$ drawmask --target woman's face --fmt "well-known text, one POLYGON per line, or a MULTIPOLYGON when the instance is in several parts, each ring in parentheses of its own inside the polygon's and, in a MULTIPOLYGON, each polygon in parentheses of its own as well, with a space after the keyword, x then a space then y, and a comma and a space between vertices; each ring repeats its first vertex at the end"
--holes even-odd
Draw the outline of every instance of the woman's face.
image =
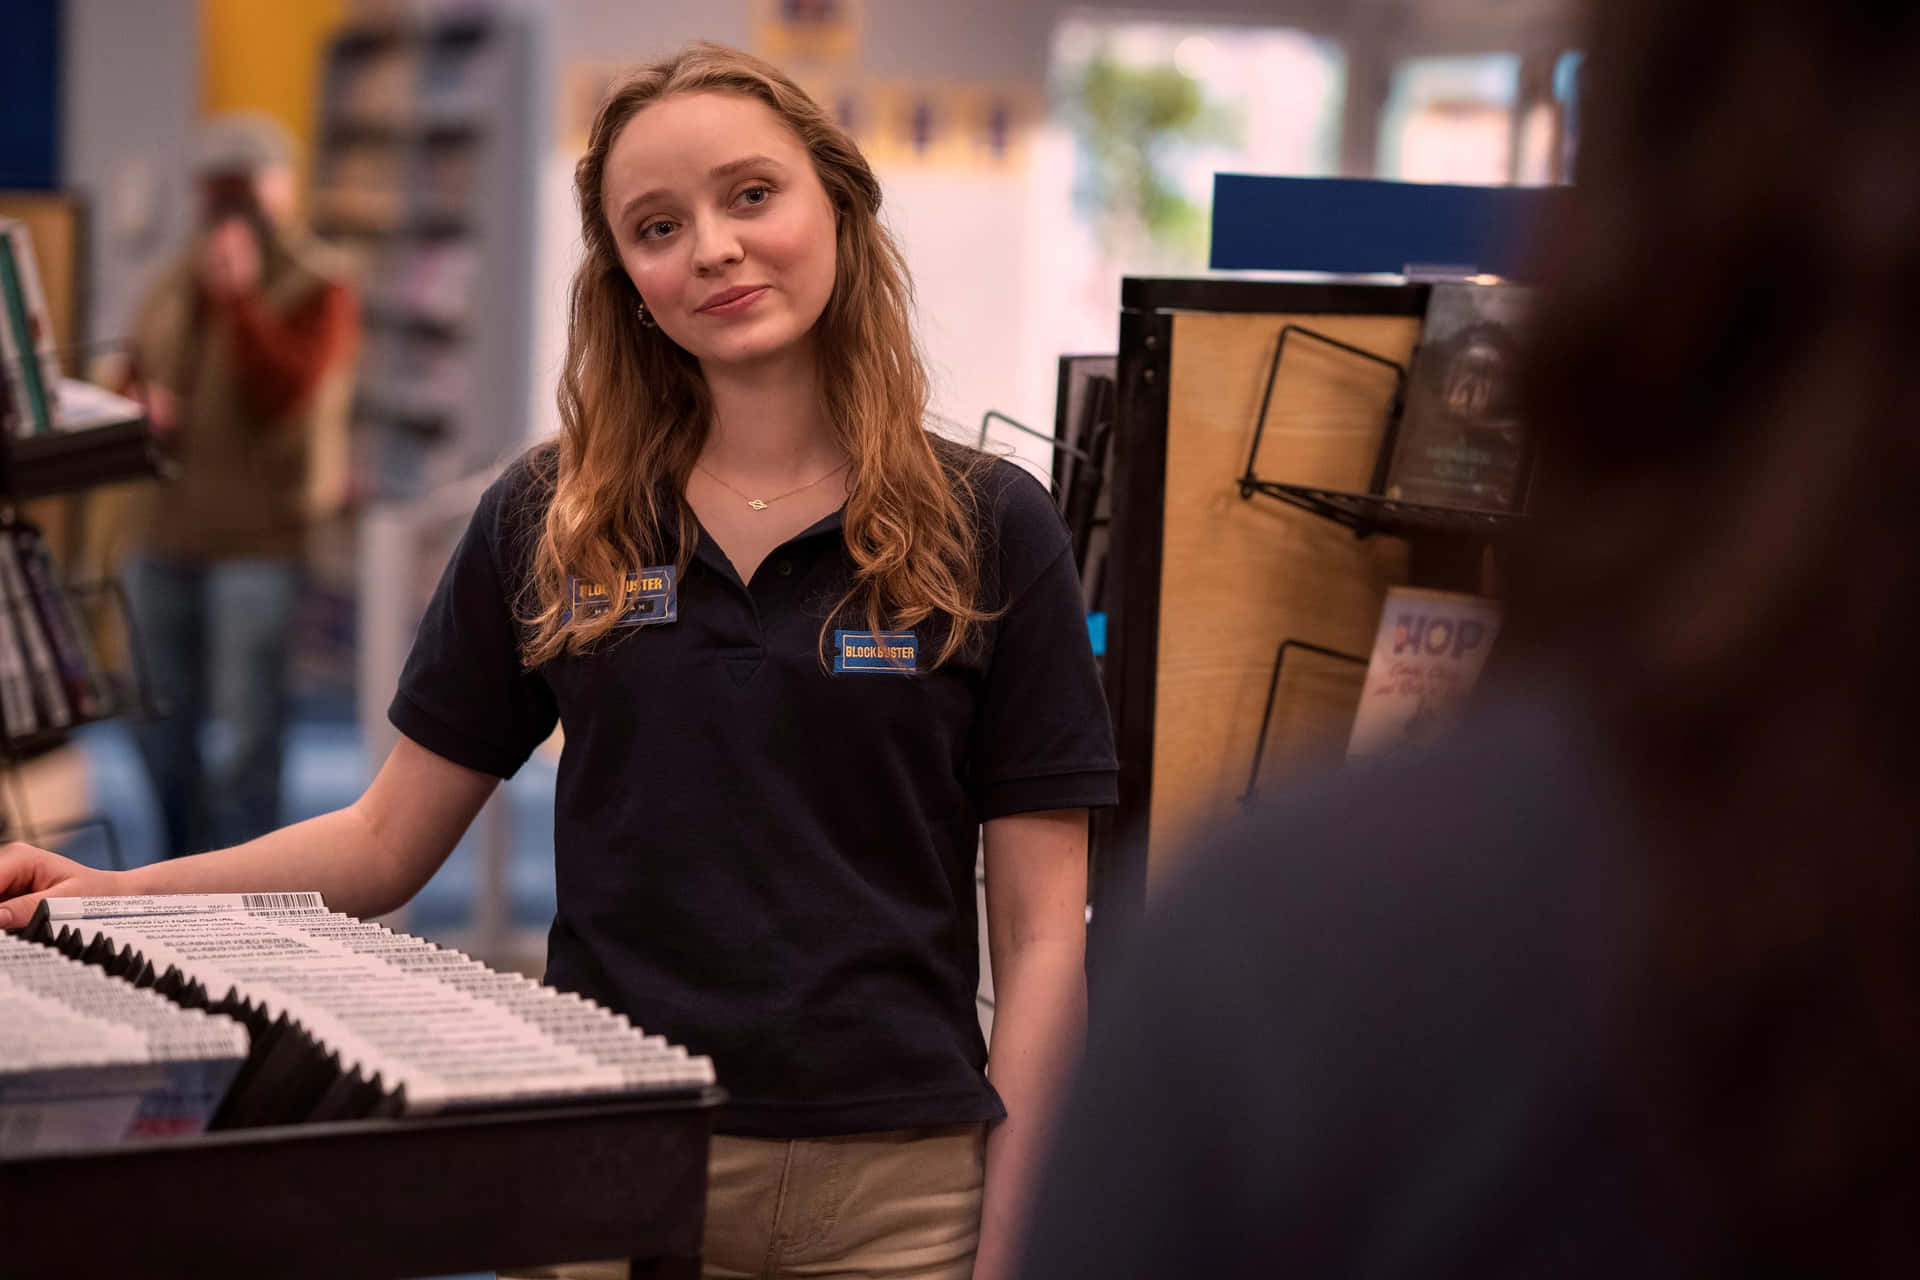
POLYGON ((836 215, 801 140, 765 103, 738 93, 704 92, 671 96, 639 110, 617 135, 607 157, 601 199, 623 266, 663 333, 707 366, 749 364, 790 352, 806 342, 833 289, 836 265, 836 215))

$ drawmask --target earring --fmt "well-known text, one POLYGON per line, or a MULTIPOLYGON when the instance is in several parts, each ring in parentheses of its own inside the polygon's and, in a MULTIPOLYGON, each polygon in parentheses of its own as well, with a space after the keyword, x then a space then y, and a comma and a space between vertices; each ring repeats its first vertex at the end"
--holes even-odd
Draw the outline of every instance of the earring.
POLYGON ((652 328, 657 327, 656 322, 647 310, 643 301, 636 305, 635 311, 638 318, 643 327, 652 328))

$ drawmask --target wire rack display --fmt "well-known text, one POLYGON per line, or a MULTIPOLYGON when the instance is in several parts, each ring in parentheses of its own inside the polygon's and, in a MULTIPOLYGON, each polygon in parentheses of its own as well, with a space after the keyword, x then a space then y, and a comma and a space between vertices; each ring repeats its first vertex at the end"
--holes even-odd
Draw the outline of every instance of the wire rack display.
POLYGON ((1490 537, 1509 531, 1523 517, 1517 514, 1410 502, 1388 498, 1377 492, 1361 493, 1281 481, 1259 474, 1257 464, 1281 364, 1290 338, 1317 343, 1389 370, 1394 376, 1394 388, 1372 481, 1372 489, 1381 489, 1406 399, 1408 370, 1403 364, 1303 326, 1290 323, 1281 329, 1268 370, 1245 468, 1237 483, 1242 499, 1263 496, 1302 509, 1346 527, 1362 538, 1373 535, 1449 534, 1490 537))

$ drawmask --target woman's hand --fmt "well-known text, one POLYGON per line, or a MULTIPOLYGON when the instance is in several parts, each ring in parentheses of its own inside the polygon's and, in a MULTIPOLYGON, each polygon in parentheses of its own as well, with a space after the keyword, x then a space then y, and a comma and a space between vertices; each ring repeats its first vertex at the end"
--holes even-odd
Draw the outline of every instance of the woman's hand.
POLYGON ((128 892, 122 873, 93 869, 57 854, 15 841, 0 847, 0 929, 21 930, 30 922, 41 898, 48 896, 108 896, 128 892))
POLYGON ((156 436, 164 438, 170 436, 178 426, 180 421, 179 396, 169 388, 156 382, 141 383, 138 389, 138 397, 144 404, 150 426, 156 436))

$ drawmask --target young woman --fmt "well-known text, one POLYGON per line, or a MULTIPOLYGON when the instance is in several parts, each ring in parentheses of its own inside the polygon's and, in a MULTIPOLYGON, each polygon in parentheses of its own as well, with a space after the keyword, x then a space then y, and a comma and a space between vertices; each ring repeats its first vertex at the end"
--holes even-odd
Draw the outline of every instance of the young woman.
POLYGON ((1028 1171, 1082 1020, 1086 810, 1113 801, 1115 762, 1065 529, 1037 483, 926 433, 926 381, 909 332, 910 289, 870 169, 845 134, 776 69, 732 51, 701 44, 641 71, 602 106, 576 177, 586 254, 574 281, 558 443, 534 449, 488 491, 428 610, 390 712, 403 739, 356 804, 248 844, 116 876, 18 846, 0 854, 0 897, 17 928, 42 894, 319 888, 335 907, 366 916, 399 906, 432 874, 489 794, 560 723, 566 732, 555 819, 558 896, 547 975, 713 1057, 732 1099, 716 1126, 707 1243, 709 1275, 999 1276, 1006 1268, 1028 1171), (973 1002, 978 966, 972 866, 983 825, 997 1005, 990 1084, 973 1002))

